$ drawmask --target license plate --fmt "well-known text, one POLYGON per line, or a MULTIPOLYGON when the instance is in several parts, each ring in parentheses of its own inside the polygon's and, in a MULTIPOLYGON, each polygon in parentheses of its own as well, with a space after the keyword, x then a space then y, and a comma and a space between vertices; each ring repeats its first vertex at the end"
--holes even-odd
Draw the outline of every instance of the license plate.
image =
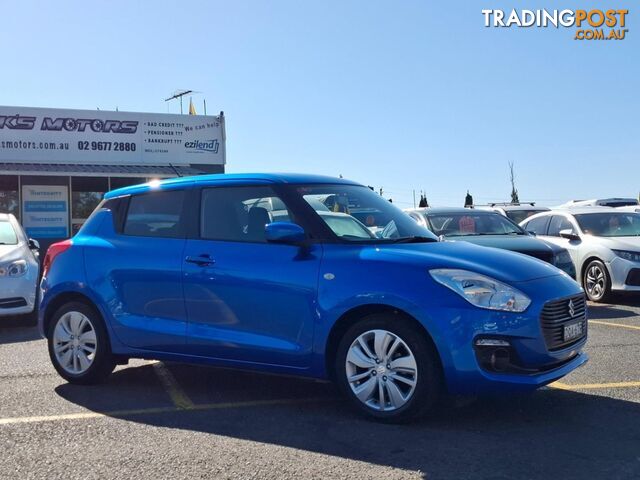
POLYGON ((564 333, 563 337, 565 342, 579 337, 583 335, 583 323, 581 322, 567 325, 564 326, 564 333))

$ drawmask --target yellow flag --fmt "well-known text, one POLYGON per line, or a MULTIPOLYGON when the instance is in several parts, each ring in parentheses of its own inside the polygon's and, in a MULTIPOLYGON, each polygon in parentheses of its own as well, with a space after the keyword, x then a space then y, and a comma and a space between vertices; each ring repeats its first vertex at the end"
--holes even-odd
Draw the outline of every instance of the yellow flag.
POLYGON ((189 115, 195 115, 197 114, 195 108, 194 104, 193 103, 192 98, 190 98, 189 111, 189 115))

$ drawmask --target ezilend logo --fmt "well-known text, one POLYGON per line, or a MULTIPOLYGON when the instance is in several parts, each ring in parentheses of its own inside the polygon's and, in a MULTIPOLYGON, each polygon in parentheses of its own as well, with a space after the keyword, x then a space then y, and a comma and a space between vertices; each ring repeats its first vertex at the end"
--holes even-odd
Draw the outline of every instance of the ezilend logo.
POLYGON ((215 153, 217 154, 219 149, 219 141, 216 139, 212 139, 214 140, 202 141, 197 140, 184 143, 185 148, 190 149, 197 151, 215 153))

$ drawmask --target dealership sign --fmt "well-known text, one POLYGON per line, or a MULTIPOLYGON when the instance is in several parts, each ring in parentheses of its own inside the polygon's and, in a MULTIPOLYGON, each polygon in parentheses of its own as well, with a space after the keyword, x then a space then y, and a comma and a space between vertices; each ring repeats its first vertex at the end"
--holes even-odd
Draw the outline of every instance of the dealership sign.
POLYGON ((225 164, 224 131, 224 116, 207 116, 78 110, 53 109, 0 106, 0 161, 16 163, 50 163, 156 165, 225 164))
POLYGON ((62 186, 22 185, 22 213, 21 222, 29 238, 65 238, 69 236, 68 219, 69 206, 68 195, 68 186, 62 186))

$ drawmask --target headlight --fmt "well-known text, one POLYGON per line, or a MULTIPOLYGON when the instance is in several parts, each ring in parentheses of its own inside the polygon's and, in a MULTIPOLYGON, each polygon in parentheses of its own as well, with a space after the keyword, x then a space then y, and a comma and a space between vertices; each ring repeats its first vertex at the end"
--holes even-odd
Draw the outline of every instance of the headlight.
POLYGON ((553 262, 555 266, 569 264, 567 263, 572 263, 572 260, 570 254, 565 250, 554 255, 554 262, 553 262))
POLYGON ((530 305, 531 301, 527 296, 512 287, 487 276, 465 270, 453 269, 435 269, 430 271, 431 276, 439 283, 453 290, 474 306, 485 309, 514 312, 523 312, 530 305))
POLYGON ((25 260, 18 260, 4 266, 0 266, 0 276, 6 276, 15 277, 24 275, 27 271, 27 264, 25 260))
POLYGON ((626 260, 636 262, 640 262, 640 252, 629 251, 619 250, 612 250, 617 256, 626 260))

